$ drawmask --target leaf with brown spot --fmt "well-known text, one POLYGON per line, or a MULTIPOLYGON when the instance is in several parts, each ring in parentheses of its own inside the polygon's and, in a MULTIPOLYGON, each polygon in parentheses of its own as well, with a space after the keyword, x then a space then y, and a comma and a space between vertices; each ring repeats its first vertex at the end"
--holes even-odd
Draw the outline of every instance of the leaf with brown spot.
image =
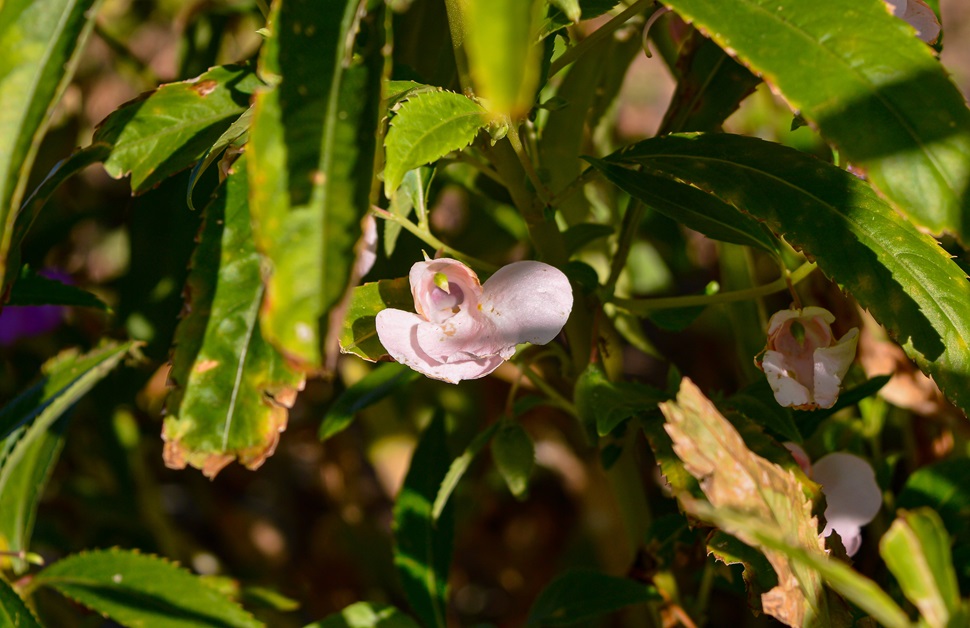
POLYGON ((167 399, 168 415, 163 426, 164 462, 171 468, 197 467, 210 478, 235 459, 254 470, 272 454, 287 423, 288 412, 304 379, 263 337, 258 318, 263 292, 259 256, 252 243, 245 154, 233 165, 232 172, 205 211, 205 218, 186 288, 189 299, 185 314, 176 332, 171 378, 176 386, 167 399))

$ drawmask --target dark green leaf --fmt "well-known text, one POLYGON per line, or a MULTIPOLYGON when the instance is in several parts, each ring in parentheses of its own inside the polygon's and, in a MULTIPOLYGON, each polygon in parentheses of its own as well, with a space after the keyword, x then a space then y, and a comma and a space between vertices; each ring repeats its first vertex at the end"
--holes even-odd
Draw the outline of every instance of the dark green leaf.
POLYGON ((158 89, 124 105, 105 119, 99 126, 92 142, 110 145, 110 154, 104 164, 106 171, 116 179, 131 174, 131 186, 134 193, 144 192, 170 176, 189 167, 204 156, 237 117, 247 109, 250 95, 259 83, 249 66, 216 66, 193 80, 162 85, 158 89))
POLYGON ((350 425, 358 412, 383 399, 402 387, 418 379, 419 374, 406 366, 395 362, 380 364, 342 393, 329 408, 320 426, 318 434, 320 440, 325 440, 342 431, 350 425))
MULTIPOLYGON (((539 31, 539 37, 544 38, 570 25, 574 21, 569 17, 559 8, 553 7, 541 25, 539 31)), ((619 3, 619 0, 579 0, 580 10, 580 20, 588 20, 597 17, 609 11, 619 3)))
POLYGON ((535 446, 530 436, 519 423, 511 420, 503 420, 493 438, 491 448, 496 467, 512 493, 517 498, 522 499, 526 497, 528 492, 528 482, 535 465, 535 446))
POLYGON ((30 171, 53 108, 74 71, 77 51, 81 49, 93 25, 99 0, 8 0, 0 5, 0 50, 5 51, 0 57, 0 137, 4 138, 0 145, 0 278, 6 275, 6 263, 12 241, 14 224, 30 171))
POLYGON ((963 457, 955 457, 918 469, 908 478, 896 501, 897 507, 911 509, 927 506, 938 512, 950 533, 956 536, 970 532, 970 487, 967 483, 967 479, 970 475, 970 459, 963 457))
POLYGON ((44 277, 25 265, 21 270, 20 277, 13 287, 7 304, 13 306, 24 306, 55 305, 85 307, 109 311, 108 306, 96 296, 77 287, 44 277))
POLYGON ((760 608, 760 596, 778 585, 777 577, 771 565, 762 553, 732 536, 717 529, 707 542, 707 549, 716 559, 728 565, 739 564, 743 565, 743 577, 748 593, 749 604, 754 600, 757 604, 756 608, 760 608))
POLYGON ((575 403, 581 418, 585 425, 600 437, 608 434, 625 420, 639 413, 656 412, 658 404, 669 397, 665 393, 646 385, 632 382, 610 382, 601 366, 595 363, 589 365, 580 376, 577 382, 575 392, 575 403))
POLYGON ((567 229, 563 234, 563 238, 567 253, 573 254, 587 244, 604 237, 612 236, 615 231, 613 227, 609 225, 594 223, 579 223, 567 229))
POLYGON ((381 11, 358 17, 358 0, 337 0, 327 3, 291 1, 274 3, 270 19, 270 34, 260 57, 259 73, 272 87, 257 91, 248 147, 251 207, 256 245, 264 257, 267 295, 259 316, 264 335, 290 360, 306 370, 333 368, 341 319, 336 308, 353 283, 354 247, 361 234, 360 221, 369 208, 383 65, 381 11), (354 40, 354 28, 358 26, 357 41, 366 42, 366 47, 355 51, 345 44, 354 40))
POLYGON ((227 148, 233 147, 237 148, 243 145, 248 138, 248 133, 253 113, 253 107, 250 106, 232 123, 206 152, 203 157, 192 169, 187 187, 186 200, 190 209, 194 209, 193 194, 195 187, 202 175, 220 156, 224 154, 227 148))
POLYGON ((855 405, 864 399, 876 394, 891 378, 891 374, 874 377, 859 385, 842 393, 831 408, 808 411, 793 410, 793 415, 801 433, 806 438, 810 437, 823 420, 847 407, 855 405))
POLYGON ((402 181, 407 172, 426 164, 434 162, 451 152, 463 149, 471 143, 485 123, 485 109, 474 101, 460 94, 446 91, 414 93, 399 108, 390 123, 390 128, 385 139, 386 154, 384 175, 385 193, 390 198, 402 181))
POLYGON ((463 453, 452 462, 434 500, 432 511, 432 518, 436 521, 441 515, 445 507, 449 503, 449 499, 454 490, 476 456, 491 439, 501 423, 497 422, 492 424, 473 438, 463 453))
POLYGON ((233 164, 233 171, 206 210, 204 222, 187 281, 188 306, 175 334, 171 376, 176 387, 169 394, 163 431, 165 464, 178 469, 190 464, 212 477, 234 459, 250 468, 258 468, 275 449, 298 390, 303 388, 303 378, 264 337, 258 315, 264 292, 260 270, 260 257, 253 245, 248 199, 247 156, 243 156, 233 164))
POLYGON ((945 230, 965 236, 970 218, 970 159, 970 110, 931 49, 913 35, 911 28, 903 21, 891 16, 882 2, 855 2, 848 16, 844 0, 742 0, 728 4, 715 0, 669 0, 667 4, 766 79, 801 116, 817 125, 823 136, 837 146, 845 159, 859 165, 881 191, 915 221, 937 233, 945 230), (864 37, 858 25, 865 24, 864 37))
POLYGON ((352 353, 371 361, 376 361, 388 355, 377 336, 375 321, 377 313, 388 307, 410 311, 414 310, 414 301, 410 291, 409 280, 404 278, 367 283, 354 289, 347 314, 344 319, 340 339, 341 350, 346 353, 352 353))
POLYGON ((817 261, 819 267, 883 324, 912 359, 940 385, 941 389, 965 411, 970 411, 970 285, 961 269, 932 237, 922 233, 891 209, 868 185, 846 172, 798 151, 752 138, 723 134, 670 136, 644 141, 610 157, 610 162, 638 164, 661 175, 671 177, 702 190, 743 212, 765 221, 770 228, 817 261))
POLYGON ((437 413, 422 437, 413 455, 405 481, 394 507, 395 563, 406 594, 414 612, 426 627, 445 628, 448 571, 451 561, 454 530, 454 514, 451 506, 446 506, 437 520, 432 516, 433 502, 448 471, 447 447, 443 413, 437 413))
POLYGON ((118 549, 77 553, 53 564, 35 575, 34 586, 51 588, 85 606, 125 626, 152 628, 254 628, 262 626, 249 613, 189 572, 161 558, 118 549))
POLYGON ((397 609, 391 606, 366 602, 357 602, 332 615, 321 621, 309 625, 304 628, 419 628, 417 624, 408 616, 397 609))
POLYGON ((0 624, 9 628, 42 628, 33 614, 12 587, 5 581, 0 578, 0 624))
POLYGON ((729 408, 734 410, 783 439, 797 443, 802 443, 803 439, 802 433, 796 424, 790 408, 780 406, 775 399, 772 391, 765 378, 761 377, 755 383, 736 394, 731 396, 724 405, 729 408))
POLYGON ((530 610, 527 626, 566 626, 589 620, 634 604, 662 600, 661 596, 654 587, 632 580, 589 571, 573 571, 559 576, 541 592, 530 610))

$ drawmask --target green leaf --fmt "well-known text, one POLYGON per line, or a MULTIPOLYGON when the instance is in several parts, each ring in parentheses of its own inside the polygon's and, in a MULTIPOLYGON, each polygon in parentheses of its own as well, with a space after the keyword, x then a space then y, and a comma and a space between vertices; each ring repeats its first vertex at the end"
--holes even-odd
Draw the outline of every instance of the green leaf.
POLYGON ((718 0, 666 0, 668 5, 763 77, 803 117, 816 125, 824 137, 837 146, 842 157, 864 169, 875 186, 919 224, 937 233, 947 231, 966 237, 970 212, 970 159, 970 110, 931 49, 913 35, 911 28, 903 21, 891 16, 881 1, 854 2, 849 16, 844 0, 742 0, 728 5, 718 0), (865 24, 865 36, 860 35, 859 24, 865 24))
POLYGON ((790 408, 780 406, 775 399, 772 391, 765 378, 761 377, 755 383, 729 398, 725 404, 729 408, 735 410, 759 425, 786 440, 801 444, 803 440, 802 432, 796 424, 790 408))
MULTIPOLYGON (((574 20, 558 7, 554 6, 540 26, 538 36, 542 40, 570 25, 574 20)), ((580 20, 588 20, 600 16, 617 6, 620 0, 579 0, 580 12, 580 20)))
POLYGON ((572 571, 559 576, 541 592, 530 610, 527 626, 566 626, 592 619, 634 604, 663 600, 654 587, 632 580, 590 571, 572 571))
POLYGON ((476 456, 492 438, 499 426, 500 422, 495 422, 474 437, 462 454, 453 460, 443 480, 435 498, 432 509, 432 518, 436 522, 443 512, 445 507, 449 502, 450 497, 454 490, 476 456))
POLYGON ((739 63, 730 57, 715 42, 693 31, 678 59, 677 65, 680 75, 670 104, 656 135, 690 131, 719 131, 724 122, 755 89, 761 80, 739 63))
POLYGON ((120 178, 130 174, 133 194, 144 192, 174 174, 189 167, 204 156, 237 117, 247 109, 250 96, 259 83, 250 66, 228 65, 213 68, 196 78, 186 81, 161 85, 158 89, 124 105, 105 119, 94 134, 93 143, 110 145, 110 154, 104 163, 105 170, 113 177, 120 178))
POLYGON ((970 476, 970 459, 961 456, 942 461, 920 468, 910 475, 898 496, 896 502, 898 507, 912 510, 924 506, 931 507, 940 515, 949 532, 956 536, 970 532, 970 490, 965 479, 970 476))
POLYGON ((841 393, 835 404, 831 408, 808 411, 795 410, 791 411, 802 435, 806 438, 811 436, 823 420, 847 407, 855 405, 864 399, 876 394, 891 379, 892 375, 885 375, 872 378, 861 384, 841 393))
POLYGON ((119 549, 81 552, 60 560, 39 572, 32 583, 34 587, 48 587, 120 624, 131 627, 160 628, 254 628, 263 626, 247 612, 200 579, 175 564, 158 557, 119 549))
POLYGON ((275 3, 269 19, 271 35, 263 47, 258 72, 273 87, 257 91, 248 147, 251 207, 257 248, 264 255, 267 297, 259 315, 264 335, 290 360, 306 370, 331 369, 336 356, 340 314, 338 307, 353 282, 354 248, 361 234, 360 221, 369 208, 381 94, 383 30, 380 12, 358 16, 359 1, 343 0, 323 3, 288 0, 275 3), (346 42, 353 42, 355 38, 367 46, 354 51, 346 42))
POLYGON ((0 624, 12 628, 42 628, 33 614, 20 597, 6 581, 0 579, 0 624))
POLYGON ((777 256, 777 244, 756 219, 742 213, 728 203, 701 190, 650 172, 636 172, 615 164, 588 157, 584 157, 613 184, 658 212, 715 240, 753 246, 777 256))
POLYGON ((80 288, 51 279, 39 274, 25 265, 21 270, 20 277, 13 287, 7 305, 19 306, 55 305, 85 307, 109 311, 108 306, 96 296, 80 288))
POLYGON ((372 370, 368 374, 341 393, 329 408, 319 428, 318 437, 323 441, 344 430, 350 425, 358 412, 381 400, 401 388, 418 379, 419 374, 407 367, 396 362, 382 363, 372 370))
POLYGON ((190 296, 185 315, 176 330, 170 378, 176 386, 169 394, 162 435, 165 442, 164 456, 167 466, 179 469, 191 464, 211 478, 234 459, 254 470, 274 451, 303 378, 264 337, 258 315, 264 294, 260 266, 261 260, 253 245, 248 199, 247 156, 243 156, 233 164, 233 171, 206 210, 199 243, 193 255, 185 292, 190 296))
POLYGON ((357 602, 332 615, 321 621, 309 625, 304 628, 420 628, 411 618, 394 607, 370 602, 357 602))
MULTIPOLYGON (((389 212, 403 219, 408 219, 413 210, 417 215, 419 225, 426 223, 429 212, 427 194, 431 179, 434 175, 434 170, 430 168, 415 168, 404 175, 400 186, 391 196, 388 209, 389 212)), ((388 258, 392 255, 396 245, 397 239, 402 229, 401 223, 391 220, 384 220, 384 247, 385 253, 388 258)))
POLYGON ((253 114, 253 107, 250 106, 231 124, 205 153, 202 159, 198 161, 192 169, 187 187, 186 200, 188 207, 194 210, 193 193, 197 183, 206 170, 230 147, 238 149, 248 140, 248 134, 253 114))
POLYGON ((880 554, 891 572, 896 578, 906 598, 916 606, 927 625, 936 628, 944 628, 951 624, 951 618, 960 612, 961 603, 959 590, 950 552, 950 538, 938 514, 929 508, 922 508, 912 511, 900 510, 896 519, 879 541, 880 554))
POLYGON ((579 0, 548 0, 548 3, 560 11, 573 23, 578 23, 582 17, 582 11, 579 0))
POLYGON ((364 284, 353 290, 349 307, 343 322, 340 338, 341 351, 355 354, 367 360, 376 361, 389 356, 377 337, 375 322, 377 313, 386 308, 392 308, 410 311, 414 310, 414 300, 411 294, 408 277, 391 280, 384 280, 364 284))
POLYGON ((4 138, 0 146, 0 278, 6 275, 6 262, 11 246, 14 224, 34 159, 50 118, 50 113, 70 79, 77 61, 76 53, 82 48, 94 22, 98 0, 8 0, 0 5, 0 48, 4 53, 0 58, 0 137, 4 138))
POLYGON ((528 493, 528 482, 535 466, 535 446, 530 436, 519 423, 512 420, 502 420, 499 427, 492 440, 492 454, 496 467, 514 496, 518 499, 524 499, 528 493))
POLYGON ((645 141, 613 155, 610 162, 637 164, 660 175, 672 177, 704 191, 758 219, 817 262, 820 268, 883 324, 909 355, 965 413, 970 409, 970 285, 965 274, 932 237, 922 233, 891 209, 871 188, 855 176, 798 151, 752 138, 723 134, 676 135, 645 141))
POLYGON ((572 254, 588 244, 601 238, 613 235, 615 230, 612 226, 598 223, 579 223, 568 228, 563 234, 563 238, 567 253, 572 254))
MULTIPOLYGON (((0 546, 16 552, 28 549, 38 502, 57 458, 62 443, 64 423, 57 421, 73 404, 118 365, 135 343, 109 344, 82 356, 76 351, 65 351, 42 366, 42 379, 0 409, 0 469, 0 513, 0 546)), ((26 569, 26 563, 20 560, 10 560, 18 573, 26 569)))
POLYGON ((401 491, 394 505, 394 534, 395 542, 394 561, 407 597, 416 615, 425 627, 446 628, 447 581, 452 552, 454 529, 454 515, 452 506, 446 506, 437 520, 432 516, 433 503, 448 469, 447 445, 443 414, 437 413, 425 431, 414 453, 401 491))
POLYGON ((665 393, 644 384, 632 382, 610 382, 600 364, 590 363, 580 376, 576 384, 574 400, 582 422, 599 436, 605 436, 614 430, 620 423, 637 414, 656 411, 659 403, 669 398, 665 393))
POLYGON ((709 553, 726 565, 740 564, 744 567, 742 575, 748 594, 749 607, 760 608, 760 596, 778 585, 777 577, 771 565, 762 553, 721 530, 717 530, 710 536, 706 546, 709 553))
POLYGON ((413 94, 399 108, 390 122, 390 127, 385 139, 386 154, 384 176, 385 194, 390 198, 401 183, 407 172, 423 165, 434 162, 451 152, 461 150, 471 143, 485 123, 485 109, 476 102, 460 94, 446 91, 434 91, 413 94))

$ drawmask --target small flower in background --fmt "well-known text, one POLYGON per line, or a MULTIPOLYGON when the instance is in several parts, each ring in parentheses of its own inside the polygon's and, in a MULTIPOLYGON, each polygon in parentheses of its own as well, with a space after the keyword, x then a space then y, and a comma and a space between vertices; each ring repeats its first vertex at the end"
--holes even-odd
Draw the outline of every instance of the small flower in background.
POLYGON ((832 407, 839 396, 842 380, 854 359, 859 335, 857 327, 852 329, 836 342, 830 325, 836 318, 828 310, 818 307, 807 307, 803 309, 783 310, 775 313, 769 321, 767 346, 760 359, 756 358, 756 365, 764 371, 777 401, 781 406, 804 410, 832 407))
POLYGON ((826 499, 826 508, 825 512, 826 526, 820 535, 825 539, 834 531, 838 533, 849 557, 853 556, 859 550, 862 541, 861 528, 871 522, 882 506, 882 494, 876 481, 873 469, 867 461, 855 455, 842 452, 832 453, 822 457, 813 465, 805 451, 795 443, 784 443, 801 468, 810 478, 821 486, 826 499))
POLYGON ((544 263, 532 261, 515 262, 500 269, 482 285, 474 272, 461 262, 450 258, 414 263, 408 276, 417 314, 389 308, 377 313, 376 328, 380 341, 394 359, 429 377, 453 383, 486 376, 514 354, 516 345, 525 342, 546 344, 560 333, 571 311, 573 299, 569 281, 561 271, 544 263))
POLYGON ((935 44, 940 36, 941 26, 932 8, 923 0, 884 0, 891 14, 906 21, 915 28, 917 36, 926 43, 935 44))

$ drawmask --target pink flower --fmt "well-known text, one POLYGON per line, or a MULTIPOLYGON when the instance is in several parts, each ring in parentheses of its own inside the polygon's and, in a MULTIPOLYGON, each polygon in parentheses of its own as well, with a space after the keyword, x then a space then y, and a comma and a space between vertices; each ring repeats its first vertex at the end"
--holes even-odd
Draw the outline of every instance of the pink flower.
POLYGON ((917 36, 926 43, 933 44, 938 40, 941 30, 941 26, 932 8, 923 0, 884 0, 891 14, 904 20, 915 28, 917 36))
POLYGON ((389 308, 377 313, 376 322, 378 337, 388 353, 398 361, 429 377, 453 383, 484 377, 513 355, 518 343, 546 344, 557 336, 567 320, 572 307, 572 291, 568 280, 560 270, 543 263, 532 261, 515 262, 500 269, 482 285, 473 271, 461 262, 450 258, 414 263, 408 276, 417 314, 389 308))
POLYGON ((826 526, 821 535, 825 539, 834 531, 839 535, 849 557, 853 556, 862 545, 861 528, 871 522, 882 506, 882 494, 876 481, 874 471, 868 462, 855 455, 841 452, 828 454, 819 459, 813 466, 804 450, 794 443, 784 443, 806 475, 821 485, 826 501, 825 519, 826 526))
POLYGON ((784 310, 774 313, 769 322, 767 345, 759 363, 756 357, 756 363, 765 373, 776 400, 782 406, 805 410, 832 407, 839 395, 842 380, 854 359, 858 340, 858 329, 853 328, 836 342, 830 326, 835 318, 829 311, 819 307, 808 307, 798 310, 784 310))

